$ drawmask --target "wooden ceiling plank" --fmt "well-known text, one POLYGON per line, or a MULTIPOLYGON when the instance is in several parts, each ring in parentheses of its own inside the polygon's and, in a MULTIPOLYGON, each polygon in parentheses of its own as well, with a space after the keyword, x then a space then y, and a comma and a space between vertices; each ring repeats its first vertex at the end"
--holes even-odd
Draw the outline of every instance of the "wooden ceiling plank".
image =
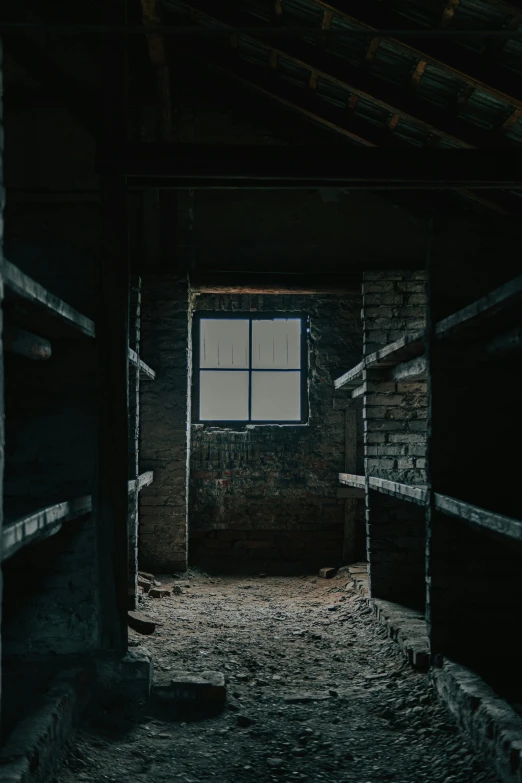
MULTIPOLYGON (((384 82, 366 69, 356 68, 343 60, 322 51, 319 47, 308 45, 304 42, 288 41, 284 49, 278 47, 279 54, 308 70, 314 70, 320 78, 330 82, 379 106, 387 112, 399 114, 401 118, 462 147, 504 147, 513 145, 502 134, 498 134, 473 126, 469 123, 464 124, 450 114, 419 100, 412 95, 398 87, 384 82)), ((179 4, 188 9, 197 7, 199 16, 215 23, 226 25, 233 24, 235 17, 230 19, 223 7, 219 6, 219 18, 217 7, 208 0, 180 0, 179 4)), ((258 36, 248 35, 249 39, 268 48, 275 48, 272 41, 264 40, 262 25, 258 36)))
MULTIPOLYGON (((498 100, 522 108, 522 88, 518 76, 500 65, 484 61, 480 56, 446 39, 440 42, 435 39, 423 39, 421 50, 411 46, 408 42, 398 38, 388 39, 390 43, 409 53, 418 60, 422 60, 493 96, 498 100)), ((404 18, 388 6, 376 0, 336 0, 335 4, 324 0, 309 0, 315 5, 321 8, 330 10, 333 14, 355 26, 368 31, 374 31, 378 35, 380 29, 399 30, 404 28, 404 18)), ((425 28, 410 21, 408 28, 422 32, 425 28)), ((492 4, 497 5, 496 0, 489 0, 492 4)), ((517 12, 517 8, 512 8, 512 12, 517 12)))

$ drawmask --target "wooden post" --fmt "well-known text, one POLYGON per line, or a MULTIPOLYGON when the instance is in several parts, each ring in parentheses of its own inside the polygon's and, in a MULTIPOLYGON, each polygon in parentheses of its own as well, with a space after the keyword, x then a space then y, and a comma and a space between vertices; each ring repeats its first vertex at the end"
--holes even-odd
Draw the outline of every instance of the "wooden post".
MULTIPOLYGON (((128 514, 128 326, 129 304, 129 251, 126 185, 124 175, 102 175, 102 249, 101 253, 99 303, 96 330, 98 348, 100 405, 99 410, 98 480, 96 495, 100 576, 100 629, 102 648, 124 653, 127 646, 128 514)), ((126 103, 127 37, 118 31, 104 33, 102 78, 103 110, 103 142, 105 151, 115 151, 126 140, 126 103)), ((113 29, 126 23, 126 0, 112 0, 106 7, 103 21, 113 29)))
MULTIPOLYGON (((343 557, 343 561, 346 563, 354 562, 356 558, 356 533, 357 503, 357 499, 345 499, 343 557)), ((345 408, 345 459, 344 472, 349 473, 356 473, 357 421, 355 403, 345 408)))
MULTIPOLYGON (((0 531, 1 533, 3 522, 3 508, 4 504, 3 491, 4 461, 4 375, 3 352, 2 337, 3 315, 2 305, 3 299, 3 217, 4 201, 3 180, 3 166, 0 166, 0 531)), ((1 635, 1 628, 3 597, 3 585, 1 567, 0 565, 0 718, 1 716, 1 699, 2 695, 1 686, 2 678, 1 659, 2 642, 1 635)), ((3 107, 0 95, 0 124, 3 124, 3 107)), ((0 140, 0 164, 3 159, 3 145, 0 140)), ((0 564, 2 561, 2 537, 0 534, 0 564)), ((0 42, 0 68, 2 67, 1 46, 0 42)))

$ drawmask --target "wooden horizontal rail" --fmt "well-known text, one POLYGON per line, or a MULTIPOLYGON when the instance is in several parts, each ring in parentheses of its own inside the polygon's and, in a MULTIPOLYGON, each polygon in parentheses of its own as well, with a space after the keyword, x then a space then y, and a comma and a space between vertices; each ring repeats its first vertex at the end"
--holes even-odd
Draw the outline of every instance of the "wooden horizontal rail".
POLYGON ((136 490, 136 486, 138 491, 151 484, 153 480, 154 476, 153 471, 146 471, 138 476, 138 479, 128 481, 128 492, 130 493, 136 490))
POLYGON ((399 499, 417 503, 420 505, 427 505, 428 495, 426 487, 404 484, 376 477, 369 477, 368 482, 369 488, 395 497, 399 499))
POLYGON ((138 357, 137 353, 133 349, 129 348, 129 360, 132 365, 139 368, 140 372, 140 377, 143 378, 154 380, 156 376, 155 371, 151 368, 142 360, 138 357))
POLYGON ((2 533, 3 539, 2 560, 9 558, 20 549, 36 541, 45 539, 57 533, 61 528, 63 523, 92 512, 92 496, 85 496, 73 500, 51 505, 30 513, 4 526, 2 533))
POLYGON ((344 473, 339 473, 339 482, 343 485, 356 488, 363 489, 365 488, 365 476, 361 475, 344 473))
POLYGON ((365 369, 386 369, 392 367, 423 354, 424 350, 425 334, 423 330, 411 335, 407 335, 364 358, 362 362, 334 381, 335 390, 343 387, 352 388, 358 387, 365 369))
MULTIPOLYGON (((434 502, 436 510, 448 515, 460 518, 477 526, 522 542, 522 520, 493 512, 474 505, 439 493, 434 493, 434 502)), ((367 481, 370 489, 404 500, 426 506, 428 502, 428 490, 423 486, 417 486, 404 484, 370 476, 367 481)), ((345 486, 357 488, 365 488, 365 476, 353 474, 339 473, 339 482, 345 486)))
POLYGON ((522 275, 519 275, 466 307, 438 322, 436 326, 436 334, 438 338, 449 337, 458 333, 460 329, 474 324, 481 319, 486 319, 522 302, 522 275))
POLYGON ((514 518, 492 512, 487 510, 436 492, 435 497, 435 508, 440 511, 448 515, 457 517, 473 524, 479 527, 490 530, 510 538, 522 541, 522 521, 514 518))
POLYGON ((89 337, 95 337, 95 326, 93 321, 80 313, 58 297, 51 293, 44 287, 35 281, 7 259, 3 259, 2 263, 4 282, 7 289, 29 301, 44 308, 50 313, 89 337))

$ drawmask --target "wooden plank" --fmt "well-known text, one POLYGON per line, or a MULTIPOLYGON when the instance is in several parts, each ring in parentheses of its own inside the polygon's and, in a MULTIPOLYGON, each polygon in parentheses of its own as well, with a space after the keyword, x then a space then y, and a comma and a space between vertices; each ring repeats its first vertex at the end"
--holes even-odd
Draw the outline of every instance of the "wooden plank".
POLYGON ((343 387, 352 388, 358 388, 363 371, 369 369, 380 369, 394 366, 403 362, 411 357, 419 356, 424 351, 424 332, 420 331, 411 335, 407 335, 375 352, 364 358, 362 362, 334 381, 335 390, 343 387))
MULTIPOLYGON (((302 67, 311 69, 315 76, 345 90, 349 93, 373 103, 399 119, 405 119, 417 126, 437 136, 464 146, 477 147, 509 144, 505 139, 494 140, 491 133, 480 128, 463 124, 457 117, 442 113, 425 102, 420 103, 405 90, 391 84, 385 84, 369 70, 356 67, 346 60, 298 38, 289 40, 275 50, 273 37, 263 34, 265 29, 270 29, 270 23, 255 19, 260 32, 245 37, 266 48, 267 54, 272 52, 302 67)), ((197 3, 199 20, 206 19, 214 24, 251 26, 251 16, 246 12, 238 16, 236 12, 228 11, 222 3, 219 7, 207 0, 193 0, 189 3, 178 3, 187 9, 197 3)), ((417 85, 428 64, 421 57, 412 76, 412 84, 417 85)), ((368 46, 365 62, 370 63, 374 57, 380 42, 376 37, 368 46)))
MULTIPOLYGON (((356 554, 356 525, 358 505, 357 501, 357 497, 347 497, 345 501, 344 520, 343 553, 343 558, 344 562, 353 562, 356 554)), ((354 405, 345 409, 345 461, 344 468, 345 474, 354 473, 356 469, 357 453, 357 414, 354 405)), ((354 493, 355 492, 360 493, 364 498, 364 491, 360 489, 344 487, 337 491, 339 496, 339 491, 354 493)))
MULTIPOLYGON (((459 80, 483 91, 505 104, 522 108, 522 97, 520 83, 516 75, 500 64, 486 61, 478 54, 460 46, 446 37, 442 42, 432 38, 422 38, 421 49, 408 44, 412 34, 402 40, 400 34, 388 39, 389 43, 398 47, 417 61, 424 60, 429 64, 451 74, 459 80)), ((378 35, 381 30, 404 30, 404 17, 390 6, 376 0, 337 0, 333 3, 322 0, 311 0, 312 3, 322 9, 329 10, 337 17, 344 20, 357 29, 378 35)), ((408 19, 408 31, 418 30, 421 36, 426 30, 422 25, 408 19)))
POLYGON ((426 361, 425 356, 420 356, 399 364, 392 369, 391 374, 392 379, 398 382, 415 381, 422 379, 426 377, 426 361))
POLYGON ((154 370, 142 360, 138 356, 136 352, 130 347, 128 353, 129 358, 129 362, 134 366, 139 367, 140 371, 140 376, 143 380, 143 378, 154 380, 156 376, 156 374, 154 370))
POLYGON ((436 338, 450 337, 464 327, 475 326, 478 320, 490 318, 501 311, 519 304, 522 297, 522 274, 513 279, 466 307, 449 316, 436 324, 436 338))
POLYGON ((333 156, 330 148, 316 145, 305 146, 249 145, 171 144, 138 142, 119 145, 111 155, 105 149, 99 163, 106 175, 125 175, 137 183, 185 189, 220 188, 247 189, 251 188, 290 189, 326 187, 371 190, 459 190, 463 188, 490 190, 520 188, 522 181, 522 158, 502 153, 494 156, 487 150, 465 150, 404 147, 393 152, 389 148, 361 149, 347 144, 337 146, 333 156))
MULTIPOLYGON (((3 233, 4 221, 3 217, 4 205, 3 195, 0 201, 0 531, 5 523, 4 514, 4 465, 5 443, 4 396, 4 381, 3 330, 3 321, 4 317, 3 306, 4 285, 3 274, 3 233)), ((2 716, 1 708, 2 704, 2 665, 3 661, 2 650, 2 635, 3 597, 3 579, 1 567, 3 556, 3 536, 0 535, 0 720, 2 716)), ((3 193, 3 144, 0 150, 0 187, 3 193)), ((0 111, 3 118, 3 108, 0 96, 0 111)))
POLYGON ((359 384, 360 379, 362 378, 362 374, 365 368, 365 362, 363 361, 345 373, 334 381, 334 385, 335 389, 339 389, 343 387, 352 388, 356 388, 359 384))
MULTIPOLYGON (((100 377, 99 440, 96 506, 100 584, 100 628, 103 648, 122 654, 127 650, 128 556, 128 448, 129 289, 129 246, 126 183, 123 174, 103 175, 101 185, 102 225, 100 275, 100 288, 98 300, 97 337, 100 377)), ((127 37, 119 34, 118 28, 126 24, 126 0, 114 0, 103 7, 102 22, 108 29, 102 35, 102 86, 103 146, 112 155, 127 139, 127 37)))
POLYGON ((442 494, 435 493, 435 508, 443 513, 460 518, 474 525, 500 534, 506 537, 522 541, 522 521, 517 519, 498 514, 442 494))
POLYGON ((93 321, 80 313, 58 297, 50 292, 23 272, 14 264, 4 258, 2 262, 4 283, 6 287, 29 302, 42 307, 50 313, 89 337, 95 337, 95 326, 93 321))
POLYGON ((428 494, 425 487, 409 485, 370 476, 368 480, 370 489, 378 491, 395 497, 399 499, 417 503, 424 506, 427 504, 428 494))
POLYGON ((226 294, 317 294, 321 293, 341 295, 346 294, 360 294, 361 286, 361 280, 360 275, 314 274, 307 275, 299 274, 286 274, 273 275, 251 273, 202 271, 190 274, 190 288, 192 292, 226 294))
POLYGON ((355 388, 351 393, 351 399, 355 399, 363 395, 366 387, 364 383, 355 388))
POLYGON ((410 335, 406 335, 391 343, 379 350, 369 355, 365 359, 365 368, 381 368, 389 366, 394 366, 411 357, 419 356, 424 350, 424 331, 419 331, 410 335))
POLYGON ((138 480, 138 489, 140 490, 145 487, 150 485, 153 481, 154 475, 153 471, 147 471, 139 475, 138 480))
POLYGON ((42 540, 58 532, 61 528, 63 523, 92 512, 92 497, 89 495, 73 500, 51 505, 30 513, 15 521, 4 526, 2 534, 2 560, 9 558, 22 548, 37 541, 42 540))
POLYGON ((364 490, 365 486, 365 477, 366 476, 362 475, 343 473, 339 473, 338 478, 340 483, 346 486, 358 488, 364 490))

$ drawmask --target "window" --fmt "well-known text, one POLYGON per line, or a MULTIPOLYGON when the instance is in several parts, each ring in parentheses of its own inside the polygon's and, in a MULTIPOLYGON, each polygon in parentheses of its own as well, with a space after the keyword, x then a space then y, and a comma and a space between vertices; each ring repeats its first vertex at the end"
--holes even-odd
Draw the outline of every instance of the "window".
POLYGON ((195 365, 194 405, 198 422, 299 423, 307 420, 307 382, 306 377, 307 339, 307 316, 292 314, 229 314, 199 313, 195 320, 195 365))

